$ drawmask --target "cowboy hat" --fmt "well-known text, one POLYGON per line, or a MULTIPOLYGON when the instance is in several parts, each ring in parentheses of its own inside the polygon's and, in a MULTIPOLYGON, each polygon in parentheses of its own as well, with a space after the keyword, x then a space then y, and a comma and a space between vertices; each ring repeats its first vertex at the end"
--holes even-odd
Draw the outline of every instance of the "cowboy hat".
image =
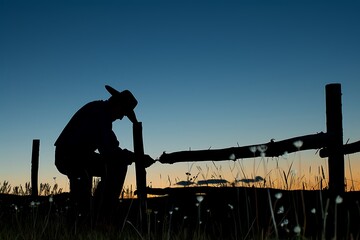
POLYGON ((129 90, 125 90, 121 92, 120 92, 113 88, 108 85, 105 85, 106 90, 112 95, 110 98, 111 99, 116 102, 121 103, 122 107, 123 105, 125 109, 125 114, 129 119, 130 121, 134 123, 137 122, 136 116, 134 110, 135 107, 137 106, 138 102, 131 92, 129 90))

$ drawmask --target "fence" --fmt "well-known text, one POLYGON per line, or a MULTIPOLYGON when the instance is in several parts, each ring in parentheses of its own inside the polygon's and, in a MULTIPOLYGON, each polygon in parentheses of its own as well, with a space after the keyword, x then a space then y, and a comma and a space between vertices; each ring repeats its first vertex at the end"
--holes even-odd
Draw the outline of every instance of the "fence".
POLYGON ((341 83, 327 84, 325 88, 326 100, 326 119, 327 133, 322 132, 315 134, 296 137, 276 142, 272 141, 267 143, 221 149, 173 152, 174 153, 164 153, 159 160, 162 163, 166 163, 171 164, 177 162, 206 161, 215 161, 232 160, 262 156, 264 153, 268 157, 277 157, 282 155, 286 152, 288 153, 312 149, 320 149, 320 157, 328 157, 329 181, 329 191, 335 194, 340 194, 345 191, 344 172, 344 154, 350 154, 360 151, 360 141, 349 144, 343 145, 342 107, 341 92, 341 83))
MULTIPOLYGON (((174 153, 165 153, 160 157, 159 162, 171 164, 178 162, 205 161, 215 161, 232 160, 257 157, 266 154, 267 157, 277 157, 287 153, 312 149, 320 149, 320 157, 328 157, 329 181, 329 191, 333 196, 341 194, 345 191, 344 174, 344 154, 350 154, 360 151, 360 141, 349 144, 343 145, 342 107, 341 94, 341 83, 327 84, 325 88, 326 100, 326 133, 320 132, 320 133, 296 137, 276 142, 272 141, 267 143, 221 149, 173 152, 174 153)), ((134 151, 136 158, 135 166, 137 190, 140 206, 140 211, 139 213, 141 222, 146 223, 146 201, 147 197, 146 180, 146 171, 142 161, 144 154, 142 131, 142 122, 133 123, 133 135, 134 151)), ((37 197, 38 191, 37 182, 39 149, 40 141, 36 139, 33 142, 31 187, 32 185, 32 195, 37 197)))
MULTIPOLYGON (((169 153, 164 153, 159 159, 160 163, 172 164, 178 162, 207 161, 219 161, 258 157, 265 153, 267 157, 277 157, 282 155, 286 152, 289 153, 306 150, 315 149, 321 149, 319 155, 323 158, 328 157, 329 177, 329 191, 336 193, 341 193, 345 191, 344 176, 344 154, 350 154, 360 151, 360 141, 344 145, 343 144, 342 107, 341 94, 341 84, 336 83, 326 85, 325 89, 326 99, 326 120, 327 132, 301 136, 296 137, 276 142, 272 141, 266 143, 249 145, 247 146, 218 149, 188 151, 184 151, 169 153)), ((141 160, 144 153, 142 133, 142 122, 133 123, 133 135, 134 151, 137 158, 136 165, 136 172, 137 188, 139 193, 139 197, 146 198, 146 171, 141 160)), ((31 180, 33 190, 32 194, 37 196, 37 183, 39 150, 40 140, 34 138, 33 142, 31 180)))

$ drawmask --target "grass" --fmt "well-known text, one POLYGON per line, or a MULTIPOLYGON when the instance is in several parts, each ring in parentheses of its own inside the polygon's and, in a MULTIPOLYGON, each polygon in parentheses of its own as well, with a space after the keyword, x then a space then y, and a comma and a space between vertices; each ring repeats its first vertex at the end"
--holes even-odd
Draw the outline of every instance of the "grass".
POLYGON ((0 239, 165 239, 219 239, 219 235, 224 239, 281 239, 285 238, 298 239, 327 239, 335 236, 339 239, 359 239, 358 221, 360 221, 359 192, 349 192, 334 199, 325 191, 312 191, 296 190, 290 191, 267 188, 220 187, 178 188, 166 197, 148 198, 147 226, 142 230, 137 217, 138 205, 137 199, 123 199, 119 206, 118 212, 122 218, 113 225, 82 224, 81 219, 69 222, 69 215, 71 211, 67 193, 62 193, 34 198, 9 194, 1 195, 0 216, 0 239))
MULTIPOLYGON (((147 225, 142 227, 139 220, 139 203, 134 194, 132 186, 126 187, 123 192, 116 213, 118 217, 113 225, 97 224, 91 219, 84 224, 81 218, 73 218, 74 210, 70 204, 68 193, 63 193, 56 183, 52 186, 48 184, 40 184, 39 198, 30 197, 31 189, 30 183, 13 187, 6 181, 0 184, 0 239, 131 239, 158 239, 162 240, 179 239, 265 239, 360 239, 360 231, 357 226, 360 221, 360 192, 355 191, 355 181, 351 175, 348 181, 349 191, 340 196, 329 193, 327 187, 326 169, 320 166, 314 174, 310 168, 307 173, 313 180, 307 179, 303 176, 295 174, 293 162, 289 162, 288 169, 283 169, 278 166, 270 169, 267 159, 261 158, 253 167, 253 172, 248 176, 242 160, 236 160, 230 167, 234 180, 229 182, 217 181, 223 179, 223 169, 213 162, 211 166, 193 168, 196 173, 186 172, 186 182, 194 182, 193 187, 171 188, 166 196, 149 198, 146 215, 147 225), (263 168, 265 173, 262 177, 258 176, 259 168, 263 168), (195 184, 200 181, 204 181, 211 179, 204 185, 195 184)), ((92 184, 96 187, 98 179, 92 184)), ((170 177, 169 184, 173 185, 170 177)))

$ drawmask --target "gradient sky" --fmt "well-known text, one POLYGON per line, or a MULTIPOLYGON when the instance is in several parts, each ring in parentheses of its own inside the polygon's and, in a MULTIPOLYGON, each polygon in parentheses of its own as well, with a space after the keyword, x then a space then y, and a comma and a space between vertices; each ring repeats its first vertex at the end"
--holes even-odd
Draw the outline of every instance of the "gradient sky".
MULTIPOLYGON (((54 165, 54 142, 72 115, 84 104, 90 101, 110 97, 103 85, 108 84, 119 90, 130 89, 140 101, 136 111, 139 120, 143 122, 143 131, 145 152, 157 159, 163 151, 170 152, 194 149, 223 148, 263 143, 273 138, 277 141, 292 137, 326 131, 325 106, 325 85, 329 83, 341 83, 343 96, 344 143, 348 138, 352 142, 360 139, 359 121, 360 117, 360 3, 355 1, 158 1, 37 1, 0 0, 0 181, 8 180, 13 186, 30 180, 30 164, 33 139, 41 139, 39 181, 53 183, 53 176, 61 183, 66 182, 66 177, 58 173, 54 165)), ((195 175, 198 169, 190 163, 176 164, 172 166, 157 163, 148 169, 148 182, 167 181, 168 176, 184 180, 186 171, 191 170, 195 175)), ((114 128, 122 147, 132 149, 132 125, 126 120, 114 122, 114 128)), ((301 156, 304 166, 307 162, 323 161, 312 151, 309 159, 305 151, 301 156)), ((353 174, 359 173, 358 157, 356 153, 351 157, 353 174)), ((229 162, 219 162, 216 166, 228 170, 229 162)), ((127 181, 131 182, 135 173, 130 169, 127 181)), ((204 166, 214 166, 211 162, 204 166)))

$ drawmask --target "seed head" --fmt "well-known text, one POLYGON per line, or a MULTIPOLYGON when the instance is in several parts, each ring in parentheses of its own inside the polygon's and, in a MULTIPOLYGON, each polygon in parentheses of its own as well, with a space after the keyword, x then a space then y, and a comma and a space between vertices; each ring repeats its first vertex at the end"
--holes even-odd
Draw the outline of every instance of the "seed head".
POLYGON ((258 147, 257 145, 257 150, 262 153, 266 152, 267 148, 267 146, 265 145, 259 145, 258 147))
POLYGON ((303 143, 303 141, 299 140, 295 141, 293 144, 296 148, 300 149, 302 147, 303 143))
POLYGON ((282 193, 280 192, 278 193, 276 193, 275 196, 276 199, 281 199, 282 195, 282 193))
POLYGON ((295 226, 293 230, 295 232, 293 233, 299 234, 301 232, 301 228, 298 224, 297 226, 295 226))
POLYGON ((256 146, 252 146, 248 148, 250 149, 249 150, 253 153, 255 153, 257 149, 256 146))
POLYGON ((284 213, 284 207, 282 206, 280 206, 277 212, 277 214, 281 214, 284 213))
POLYGON ((289 224, 289 220, 285 218, 281 223, 281 227, 283 227, 289 224))
POLYGON ((343 202, 343 198, 342 197, 338 195, 335 200, 336 204, 341 204, 343 202))
POLYGON ((201 203, 203 201, 204 197, 202 195, 198 195, 196 198, 199 203, 201 203))

